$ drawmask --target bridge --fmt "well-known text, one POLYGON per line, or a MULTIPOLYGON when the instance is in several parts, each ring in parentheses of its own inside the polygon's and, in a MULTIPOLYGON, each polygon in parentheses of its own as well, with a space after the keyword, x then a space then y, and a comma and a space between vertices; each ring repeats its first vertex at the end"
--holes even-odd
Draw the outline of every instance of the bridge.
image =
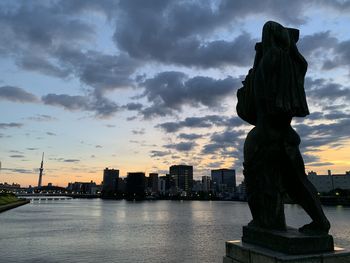
POLYGON ((99 198, 99 195, 85 194, 77 194, 59 193, 20 193, 16 194, 17 197, 24 198, 30 200, 68 200, 78 198, 99 198))

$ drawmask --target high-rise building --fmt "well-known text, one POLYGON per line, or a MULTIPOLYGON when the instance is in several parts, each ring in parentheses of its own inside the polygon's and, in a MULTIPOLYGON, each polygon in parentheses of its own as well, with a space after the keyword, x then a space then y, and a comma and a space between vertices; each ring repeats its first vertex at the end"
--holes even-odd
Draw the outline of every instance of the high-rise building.
POLYGON ((184 191, 188 193, 190 193, 192 189, 193 185, 193 166, 185 165, 174 165, 170 167, 170 175, 173 179, 176 187, 179 192, 184 191))
POLYGON ((236 187, 236 174, 234 169, 218 169, 214 170, 211 170, 211 176, 213 188, 214 191, 219 192, 234 192, 236 187))
POLYGON ((145 181, 146 183, 145 177, 145 173, 141 172, 131 172, 127 174, 126 185, 127 199, 131 200, 134 199, 143 199, 145 196, 145 185, 146 187, 145 181))
POLYGON ((157 193, 159 192, 158 181, 158 173, 150 173, 148 179, 148 187, 150 188, 153 193, 157 193))
POLYGON ((210 192, 211 190, 211 177, 207 176, 202 176, 202 191, 205 192, 210 192))
POLYGON ((160 194, 165 195, 167 190, 166 185, 166 176, 160 176, 158 181, 159 189, 160 194))
POLYGON ((114 197, 117 192, 118 186, 119 170, 114 169, 110 169, 106 168, 104 171, 103 179, 102 194, 103 197, 114 197))
POLYGON ((125 194, 126 190, 126 179, 120 178, 118 178, 118 185, 117 187, 118 191, 117 189, 118 194, 125 194))

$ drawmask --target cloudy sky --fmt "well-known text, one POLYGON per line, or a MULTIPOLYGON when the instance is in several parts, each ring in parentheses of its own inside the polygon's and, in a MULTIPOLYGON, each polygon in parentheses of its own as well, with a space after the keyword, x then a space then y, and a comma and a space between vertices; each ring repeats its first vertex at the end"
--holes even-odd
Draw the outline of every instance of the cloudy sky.
POLYGON ((102 181, 102 169, 107 167, 120 169, 122 177, 129 171, 159 172, 163 175, 171 164, 189 164, 194 166, 195 177, 207 175, 212 168, 235 168, 241 181, 242 148, 245 136, 252 127, 242 122, 235 112, 236 92, 253 62, 255 43, 260 40, 262 25, 269 20, 277 21, 286 26, 300 28, 299 49, 309 63, 305 87, 311 114, 306 119, 295 119, 293 125, 302 137, 301 149, 308 169, 323 173, 329 169, 341 173, 350 169, 350 1, 320 0, 310 1, 298 0, 260 1, 201 0, 195 1, 139 0, 111 1, 68 0, 64 1, 0 1, 0 159, 1 163, 0 182, 15 182, 25 185, 37 185, 41 154, 45 151, 45 174, 42 182, 65 186, 70 181, 102 181))

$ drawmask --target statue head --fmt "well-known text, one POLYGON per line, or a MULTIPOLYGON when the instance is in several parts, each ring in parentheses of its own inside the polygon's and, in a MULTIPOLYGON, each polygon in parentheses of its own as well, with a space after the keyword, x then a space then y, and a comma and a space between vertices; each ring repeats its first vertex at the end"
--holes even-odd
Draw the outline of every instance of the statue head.
POLYGON ((269 21, 264 24, 262 34, 262 42, 263 50, 267 50, 271 48, 272 47, 277 47, 282 49, 287 50, 292 46, 293 46, 298 42, 299 38, 299 30, 294 28, 287 28, 276 22, 272 21, 269 21))

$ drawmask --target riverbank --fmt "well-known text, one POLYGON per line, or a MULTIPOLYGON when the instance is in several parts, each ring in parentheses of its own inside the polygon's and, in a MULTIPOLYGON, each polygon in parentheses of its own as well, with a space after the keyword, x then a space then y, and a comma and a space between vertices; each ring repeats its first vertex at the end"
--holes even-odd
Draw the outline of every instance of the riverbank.
POLYGON ((5 194, 0 194, 0 213, 17 207, 30 203, 30 200, 22 199, 18 199, 15 195, 7 193, 5 194))

